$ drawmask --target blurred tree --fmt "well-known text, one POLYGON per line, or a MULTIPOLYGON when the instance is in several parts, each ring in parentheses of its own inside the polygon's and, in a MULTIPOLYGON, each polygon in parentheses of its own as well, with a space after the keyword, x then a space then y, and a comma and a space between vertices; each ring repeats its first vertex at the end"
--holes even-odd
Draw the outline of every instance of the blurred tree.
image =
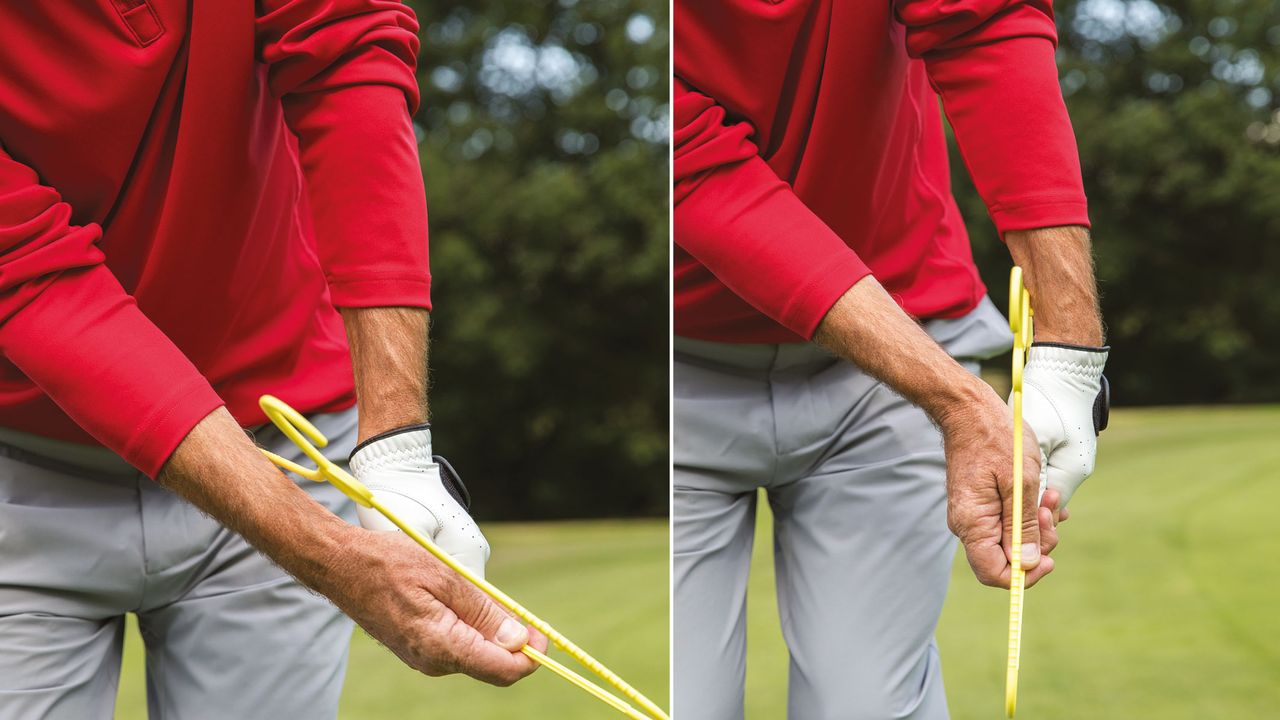
POLYGON ((476 0, 464 4, 415 0, 423 43, 418 73, 424 101, 417 117, 430 212, 433 285, 432 410, 437 448, 454 460, 477 499, 477 512, 484 518, 531 518, 666 514, 668 503, 668 8, 664 0, 476 0))
MULTIPOLYGON (((1059 26, 1061 82, 1079 143, 1112 356, 1108 368, 1118 402, 1128 404, 1280 401, 1280 125, 1280 4, 1274 0, 1060 0, 1055 4, 1059 26)), ((991 226, 960 162, 952 165, 956 192, 969 223, 979 264, 996 300, 1002 304, 1010 259, 991 226)))

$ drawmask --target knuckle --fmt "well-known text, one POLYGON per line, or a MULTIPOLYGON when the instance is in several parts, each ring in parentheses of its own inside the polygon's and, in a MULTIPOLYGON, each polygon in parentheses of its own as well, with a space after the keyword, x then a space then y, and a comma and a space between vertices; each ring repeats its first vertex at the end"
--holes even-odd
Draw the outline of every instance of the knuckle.
POLYGON ((493 641, 500 626, 508 616, 498 605, 482 594, 478 590, 474 590, 473 605, 470 612, 464 617, 464 622, 472 628, 482 637, 489 641, 493 641))
POLYGON ((519 670, 511 669, 500 673, 494 684, 500 687, 509 687, 521 679, 523 675, 519 670))
POLYGON ((521 678, 516 670, 508 666, 497 667, 490 663, 478 664, 468 674, 474 678, 488 684, 498 687, 509 687, 521 678))
POLYGON ((953 534, 959 536, 965 525, 963 511, 955 502, 948 503, 946 517, 947 525, 953 534))
POLYGON ((429 656, 414 665, 421 673, 430 677, 442 677, 459 672, 459 667, 455 658, 450 657, 446 654, 438 653, 429 656))

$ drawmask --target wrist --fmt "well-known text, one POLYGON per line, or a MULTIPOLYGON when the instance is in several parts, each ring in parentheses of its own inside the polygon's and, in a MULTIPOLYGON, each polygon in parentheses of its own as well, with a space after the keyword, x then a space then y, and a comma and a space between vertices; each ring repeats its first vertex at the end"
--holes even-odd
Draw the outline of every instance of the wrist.
POLYGON ((325 596, 332 598, 342 591, 347 583, 344 569, 353 561, 352 554, 357 552, 366 545, 360 534, 367 531, 336 518, 337 523, 314 524, 305 542, 289 541, 288 559, 273 557, 282 567, 305 585, 325 596))
POLYGON ((259 488, 241 507, 230 527, 239 533, 253 546, 307 586, 324 593, 327 580, 333 576, 341 558, 349 548, 358 546, 355 528, 316 501, 273 465, 269 464, 262 469, 261 478, 255 478, 241 470, 241 476, 246 486, 259 488))
POLYGON ((1004 238, 1015 263, 1023 268, 1024 277, 1035 312, 1035 340, 1087 346, 1100 346, 1104 340, 1104 331, 1099 308, 1089 231, 1077 225, 1005 232, 1004 238))
POLYGON ((1090 365, 1104 366, 1109 354, 1110 346, 1106 345, 1091 345, 1043 340, 1036 340, 1030 345, 1029 352, 1033 355, 1065 355, 1078 362, 1090 365))
POLYGON ((359 417, 358 441, 362 442, 381 433, 403 426, 426 422, 428 418, 427 387, 428 331, 429 316, 426 310, 412 307, 376 307, 372 308, 343 308, 341 312, 347 332, 355 380, 359 417))
POLYGON ((987 383, 957 365, 959 373, 942 383, 930 393, 928 403, 920 405, 943 432, 944 436, 953 434, 957 429, 967 426, 975 413, 986 413, 998 409, 1003 412, 1004 403, 987 383))
POLYGON ((421 404, 413 401, 395 402, 384 401, 375 403, 360 403, 357 442, 361 444, 406 427, 422 425, 428 425, 425 407, 421 404), (371 408, 378 407, 377 411, 371 408))
POLYGON ((1041 323, 1037 323, 1034 329, 1034 342, 1071 346, 1083 349, 1090 349, 1102 347, 1104 342, 1101 320, 1095 315, 1092 319, 1086 318, 1062 327, 1043 327, 1041 323))

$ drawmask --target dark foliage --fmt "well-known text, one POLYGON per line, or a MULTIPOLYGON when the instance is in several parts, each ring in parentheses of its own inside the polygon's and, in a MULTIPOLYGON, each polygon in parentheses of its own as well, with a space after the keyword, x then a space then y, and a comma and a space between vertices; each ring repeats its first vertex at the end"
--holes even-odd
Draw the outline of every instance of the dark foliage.
POLYGON ((430 210, 434 296, 431 399, 436 449, 452 459, 470 486, 483 518, 532 518, 665 514, 668 503, 668 33, 664 0, 502 1, 412 2, 421 20, 422 153, 430 210))

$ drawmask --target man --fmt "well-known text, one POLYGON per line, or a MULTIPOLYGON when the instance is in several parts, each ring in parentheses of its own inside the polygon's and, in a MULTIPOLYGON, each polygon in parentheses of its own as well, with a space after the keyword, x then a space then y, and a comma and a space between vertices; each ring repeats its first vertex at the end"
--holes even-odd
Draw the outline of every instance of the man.
MULTIPOLYGON (((352 507, 329 485, 300 488, 273 467, 242 429, 264 425, 256 398, 272 392, 313 418, 341 458, 358 442, 352 472, 471 567, 482 572, 489 548, 432 461, 425 394, 429 297, 426 210, 411 115, 419 100, 414 74, 417 23, 408 8, 385 0, 261 0, 256 3, 194 3, 187 0, 79 0, 67 3, 5 3, 0 12, 0 427, 0 717, 93 719, 112 715, 125 612, 136 612, 147 649, 151 718, 335 717, 351 630, 339 609, 412 666, 428 674, 462 672, 493 683, 512 683, 534 668, 519 651, 530 632, 402 535, 361 529, 340 520, 352 507)), ((297 457, 287 441, 272 429, 256 432, 263 446, 297 457)), ((368 528, 386 530, 386 521, 365 515, 368 528)))
POLYGON ((934 637, 957 535, 980 582, 1004 588, 1009 582, 1011 415, 1005 403, 975 375, 978 361, 1009 348, 1009 329, 984 292, 950 188, 938 94, 971 172, 1014 261, 1023 266, 1036 314, 1036 342, 1026 374, 1028 443, 1023 562, 1031 586, 1052 570, 1056 528, 1072 492, 1092 470, 1096 438, 1094 413, 1105 358, 1078 160, 1054 65, 1055 29, 1048 0, 898 0, 894 3, 725 0, 675 3, 675 96, 674 639, 674 712, 702 720, 743 717, 745 595, 758 487, 766 490, 775 520, 775 558, 782 628, 790 651, 789 715, 793 718, 946 718, 947 711, 934 637), (1037 500, 1042 462, 1048 490, 1037 500))

